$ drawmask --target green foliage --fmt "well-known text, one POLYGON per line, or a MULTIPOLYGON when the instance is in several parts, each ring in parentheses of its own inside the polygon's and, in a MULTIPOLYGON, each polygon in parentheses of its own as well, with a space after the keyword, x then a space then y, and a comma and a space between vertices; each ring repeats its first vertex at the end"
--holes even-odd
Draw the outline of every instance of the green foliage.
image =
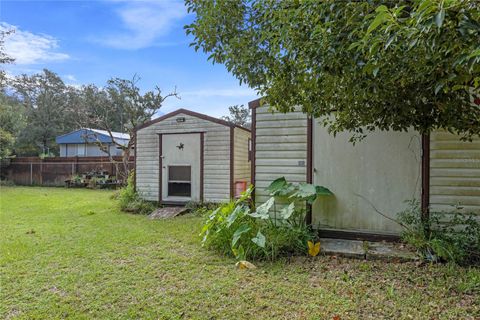
POLYGON ((12 155, 15 147, 16 139, 20 131, 25 127, 24 108, 18 100, 8 95, 2 90, 0 93, 0 160, 8 158, 12 155))
POLYGON ((0 186, 15 186, 15 183, 13 181, 7 180, 1 180, 0 178, 0 186))
POLYGON ((424 222, 421 216, 421 211, 418 201, 411 201, 407 210, 404 211, 399 214, 399 220, 405 227, 402 237, 403 240, 414 247, 427 259, 433 261, 449 261, 460 264, 475 263, 480 263, 480 224, 475 214, 463 214, 458 212, 458 210, 450 212, 431 212, 429 220, 424 222))
POLYGON ((296 106, 302 106, 303 110, 320 119, 334 133, 346 130, 353 132, 353 139, 360 138, 374 129, 404 131, 413 128, 423 133, 442 128, 468 138, 479 133, 480 123, 480 98, 477 93, 480 88, 480 51, 478 35, 480 31, 480 2, 476 0, 348 1, 287 1, 253 0, 231 1, 227 0, 209 1, 186 0, 187 9, 195 15, 195 20, 184 28, 195 38, 191 44, 195 49, 204 51, 214 63, 221 63, 242 82, 257 90, 272 107, 284 112, 290 111, 296 106))
POLYGON ((219 207, 219 203, 209 202, 189 201, 185 206, 185 208, 189 210, 190 213, 197 216, 204 216, 219 207))
POLYGON ((282 177, 274 181, 267 189, 273 196, 254 210, 250 207, 251 201, 252 186, 237 200, 224 204, 212 211, 205 222, 201 233, 203 244, 220 252, 227 255, 233 254, 238 260, 253 259, 265 259, 274 260, 281 256, 305 253, 307 241, 315 238, 314 234, 305 223, 305 202, 314 202, 320 195, 327 194, 327 189, 322 187, 318 193, 316 186, 306 185, 307 184, 295 185, 289 183, 282 177), (277 214, 276 205, 277 200, 283 206, 277 214), (290 202, 285 205, 285 199, 290 202))
POLYGON ((229 107, 229 111, 230 115, 228 116, 223 117, 223 119, 235 124, 246 128, 250 128, 251 124, 251 120, 250 111, 248 107, 244 107, 243 105, 234 105, 229 107))
POLYGON ((32 150, 36 150, 35 155, 39 153, 45 153, 56 152, 58 148, 55 142, 55 137, 76 128, 75 123, 75 115, 77 118, 81 111, 76 109, 69 113, 70 101, 72 88, 68 87, 57 74, 45 69, 40 73, 29 75, 22 75, 15 78, 11 83, 16 96, 22 103, 25 109, 25 115, 28 126, 23 129, 18 137, 18 149, 21 153, 32 150))
POLYGON ((325 187, 321 186, 316 186, 311 184, 305 183, 300 183, 296 185, 292 183, 286 181, 285 177, 282 177, 275 180, 267 187, 266 191, 268 191, 272 197, 286 198, 295 201, 305 201, 310 204, 314 204, 312 203, 321 196, 330 196, 334 194, 331 191, 325 187))
POLYGON ((9 158, 12 153, 12 148, 14 144, 15 140, 14 136, 9 132, 6 131, 1 128, 0 129, 0 160, 6 159, 9 158))
POLYGON ((126 212, 140 214, 148 214, 152 212, 156 207, 154 203, 142 199, 139 195, 135 190, 134 185, 134 173, 133 171, 129 174, 127 185, 121 189, 118 198, 121 210, 126 212))
MULTIPOLYGON (((467 270, 467 271, 462 279, 457 283, 456 287, 459 292, 473 294, 480 294, 480 273, 477 268, 471 267, 471 269, 467 270)), ((454 274, 457 272, 454 268, 452 271, 452 275, 450 276, 455 276, 458 274, 454 274)))

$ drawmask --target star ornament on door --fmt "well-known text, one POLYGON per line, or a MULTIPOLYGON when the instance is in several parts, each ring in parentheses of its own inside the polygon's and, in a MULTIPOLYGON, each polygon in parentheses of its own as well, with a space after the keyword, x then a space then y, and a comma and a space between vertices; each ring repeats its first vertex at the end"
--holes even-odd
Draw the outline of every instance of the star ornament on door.
POLYGON ((179 150, 183 150, 184 149, 184 145, 185 144, 181 143, 177 146, 176 146, 179 150))

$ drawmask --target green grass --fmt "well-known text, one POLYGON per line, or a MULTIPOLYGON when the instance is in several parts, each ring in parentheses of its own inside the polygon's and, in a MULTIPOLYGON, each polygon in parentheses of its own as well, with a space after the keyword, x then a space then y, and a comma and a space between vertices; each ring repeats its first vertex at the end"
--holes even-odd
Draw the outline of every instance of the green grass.
POLYGON ((303 257, 271 263, 261 263, 256 270, 239 270, 234 267, 234 261, 203 249, 198 236, 201 220, 189 215, 168 220, 158 221, 120 212, 111 191, 102 191, 52 188, 1 187, 0 195, 0 318, 41 319, 69 318, 80 319, 104 318, 128 319, 331 319, 336 315, 343 319, 480 319, 480 270, 442 265, 429 265, 419 266, 413 263, 398 263, 372 262, 326 257, 311 259, 303 257))

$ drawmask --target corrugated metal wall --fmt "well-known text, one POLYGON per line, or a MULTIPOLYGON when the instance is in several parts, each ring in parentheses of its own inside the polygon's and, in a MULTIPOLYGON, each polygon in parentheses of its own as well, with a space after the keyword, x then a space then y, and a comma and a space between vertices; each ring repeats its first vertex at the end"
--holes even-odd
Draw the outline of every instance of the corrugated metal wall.
POLYGON ((436 132, 431 135, 430 150, 430 205, 431 211, 452 211, 456 206, 460 206, 462 212, 473 212, 480 215, 480 139, 478 138, 471 142, 465 141, 460 141, 459 136, 444 132, 436 132))

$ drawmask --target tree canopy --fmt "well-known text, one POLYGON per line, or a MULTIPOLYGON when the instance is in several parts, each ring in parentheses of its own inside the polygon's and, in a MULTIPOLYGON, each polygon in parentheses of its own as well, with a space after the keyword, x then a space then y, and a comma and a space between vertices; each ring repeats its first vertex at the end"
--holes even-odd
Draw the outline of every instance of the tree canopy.
POLYGON ((68 117, 67 109, 70 104, 71 92, 73 88, 68 87, 57 74, 45 69, 40 73, 29 75, 22 75, 17 77, 10 81, 16 97, 21 101, 25 109, 25 115, 28 126, 20 132, 18 144, 19 149, 27 153, 32 153, 39 148, 43 154, 47 154, 56 149, 55 137, 71 130, 74 126, 73 117, 68 117))
POLYGON ((248 108, 243 105, 233 105, 228 108, 229 110, 229 116, 227 116, 221 117, 225 120, 235 124, 246 128, 250 128, 251 126, 251 117, 249 108, 248 108))
POLYGON ((131 137, 129 146, 121 145, 116 146, 125 151, 125 160, 130 156, 129 152, 134 142, 134 128, 151 119, 168 97, 177 96, 176 91, 163 95, 158 87, 142 93, 138 85, 140 79, 137 75, 130 79, 112 78, 108 80, 105 86, 100 87, 93 84, 88 84, 78 87, 68 85, 55 73, 46 69, 39 73, 6 78, 5 84, 0 87, 0 138, 2 145, 0 152, 0 158, 6 158, 13 154, 22 155, 57 154, 58 148, 54 140, 57 136, 83 127, 87 127, 106 130, 111 133, 115 131, 129 133, 131 137))
POLYGON ((308 113, 323 120, 333 133, 346 130, 354 132, 354 138, 362 137, 366 132, 377 129, 402 131, 413 128, 424 134, 440 127, 468 138, 480 133, 480 101, 477 96, 480 85, 480 1, 474 0, 339 1, 335 0, 309 1, 244 0, 240 1, 218 0, 186 0, 187 9, 196 15, 192 24, 186 26, 186 32, 194 36, 193 47, 210 54, 209 59, 225 65, 239 80, 258 90, 266 102, 278 110, 286 112, 299 105, 308 113))

